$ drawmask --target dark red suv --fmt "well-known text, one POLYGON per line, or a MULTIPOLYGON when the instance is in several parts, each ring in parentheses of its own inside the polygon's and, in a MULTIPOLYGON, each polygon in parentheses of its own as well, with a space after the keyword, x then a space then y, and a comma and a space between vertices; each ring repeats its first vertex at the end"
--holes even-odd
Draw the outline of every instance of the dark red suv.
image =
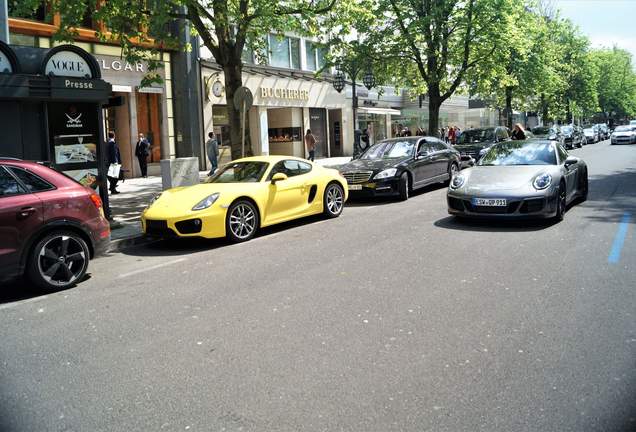
POLYGON ((82 280, 87 270, 90 258, 105 252, 110 239, 110 226, 104 216, 101 199, 95 191, 52 169, 34 162, 0 158, 0 281, 5 281, 25 274, 35 285, 47 290, 55 290, 67 288, 82 280))

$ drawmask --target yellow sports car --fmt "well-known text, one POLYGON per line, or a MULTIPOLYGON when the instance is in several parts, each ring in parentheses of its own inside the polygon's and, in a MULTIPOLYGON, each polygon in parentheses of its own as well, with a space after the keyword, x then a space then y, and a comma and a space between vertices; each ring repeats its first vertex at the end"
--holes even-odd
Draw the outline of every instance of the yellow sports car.
POLYGON ((334 218, 339 216, 348 197, 347 183, 337 170, 326 168, 302 159, 284 156, 264 156, 239 159, 224 166, 203 183, 192 186, 169 189, 158 196, 142 214, 142 226, 146 234, 167 237, 171 236, 216 238, 227 236, 231 241, 239 242, 251 239, 259 228, 311 215, 323 213, 326 217, 334 218))

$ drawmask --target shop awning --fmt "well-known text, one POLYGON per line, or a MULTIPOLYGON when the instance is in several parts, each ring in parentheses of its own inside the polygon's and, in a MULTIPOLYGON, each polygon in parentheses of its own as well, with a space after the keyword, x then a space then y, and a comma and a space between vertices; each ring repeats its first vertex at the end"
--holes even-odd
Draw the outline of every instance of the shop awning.
POLYGON ((399 110, 389 108, 363 107, 359 107, 357 111, 372 114, 380 114, 401 115, 401 111, 399 110))

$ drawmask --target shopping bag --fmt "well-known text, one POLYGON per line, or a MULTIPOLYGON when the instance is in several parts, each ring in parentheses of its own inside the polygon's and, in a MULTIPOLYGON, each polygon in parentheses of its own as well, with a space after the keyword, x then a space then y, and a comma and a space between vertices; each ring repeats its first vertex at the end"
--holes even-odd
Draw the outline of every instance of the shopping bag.
POLYGON ((108 177, 116 178, 119 178, 119 174, 121 169, 121 164, 113 163, 109 166, 107 174, 108 177))

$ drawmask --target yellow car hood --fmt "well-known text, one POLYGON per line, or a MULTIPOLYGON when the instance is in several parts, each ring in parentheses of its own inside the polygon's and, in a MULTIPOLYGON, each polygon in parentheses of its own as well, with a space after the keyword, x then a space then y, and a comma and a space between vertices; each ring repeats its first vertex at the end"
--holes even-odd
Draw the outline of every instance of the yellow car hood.
POLYGON ((244 195, 250 195, 257 190, 263 187, 264 183, 202 183, 194 186, 179 187, 170 189, 163 192, 160 197, 149 207, 148 212, 161 212, 163 217, 187 214, 192 213, 192 208, 198 203, 209 196, 215 193, 219 193, 219 198, 213 205, 229 204, 237 197, 244 195))

